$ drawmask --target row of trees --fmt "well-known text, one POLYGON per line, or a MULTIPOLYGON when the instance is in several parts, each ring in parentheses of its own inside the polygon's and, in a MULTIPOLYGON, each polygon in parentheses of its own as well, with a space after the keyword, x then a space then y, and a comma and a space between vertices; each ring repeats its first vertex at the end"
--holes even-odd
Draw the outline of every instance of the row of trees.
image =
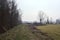
POLYGON ((39 17, 40 23, 41 25, 45 23, 45 24, 49 24, 50 22, 49 21, 49 17, 42 11, 39 12, 39 17), (45 21, 45 22, 44 23, 44 21, 45 21))
MULTIPOLYGON (((46 24, 60 24, 60 17, 58 20, 57 18, 55 22, 54 23, 51 16, 50 18, 42 11, 39 12, 39 17, 40 23, 41 25, 45 23, 46 24), (44 23, 44 21, 45 21, 45 22, 44 23)), ((35 21, 35 23, 36 23, 36 22, 35 21)))
POLYGON ((19 12, 15 3, 15 0, 0 0, 0 33, 2 33, 10 29, 11 28, 12 28, 17 25, 19 21, 22 22, 20 21, 22 20, 18 20, 19 16, 19 12))
POLYGON ((49 17, 42 11, 40 11, 38 16, 39 22, 35 21, 31 23, 27 22, 25 23, 29 24, 38 25, 36 26, 41 25, 52 24, 60 24, 60 17, 58 20, 57 18, 55 22, 52 18, 53 17, 49 17))
POLYGON ((52 17, 49 18, 43 11, 40 11, 38 17, 39 22, 35 21, 31 23, 32 22, 28 23, 30 22, 24 22, 27 24, 39 25, 51 24, 53 24, 52 17))
POLYGON ((38 16, 39 22, 35 22, 32 24, 36 25, 40 25, 49 24, 53 24, 53 22, 51 16, 50 18, 42 11, 40 11, 38 16))

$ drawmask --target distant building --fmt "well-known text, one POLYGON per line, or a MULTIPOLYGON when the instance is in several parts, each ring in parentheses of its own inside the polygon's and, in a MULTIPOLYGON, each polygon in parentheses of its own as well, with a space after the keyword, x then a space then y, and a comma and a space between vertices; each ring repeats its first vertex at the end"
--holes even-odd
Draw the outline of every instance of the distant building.
POLYGON ((57 19, 56 22, 58 24, 60 24, 60 19, 57 19))

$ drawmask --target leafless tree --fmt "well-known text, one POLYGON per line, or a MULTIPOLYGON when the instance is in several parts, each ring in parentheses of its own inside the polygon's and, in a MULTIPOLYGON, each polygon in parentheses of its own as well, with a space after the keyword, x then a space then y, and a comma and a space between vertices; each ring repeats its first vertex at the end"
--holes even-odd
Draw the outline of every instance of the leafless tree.
POLYGON ((46 16, 42 10, 41 12, 40 10, 39 15, 40 24, 43 24, 43 22, 46 17, 46 16))

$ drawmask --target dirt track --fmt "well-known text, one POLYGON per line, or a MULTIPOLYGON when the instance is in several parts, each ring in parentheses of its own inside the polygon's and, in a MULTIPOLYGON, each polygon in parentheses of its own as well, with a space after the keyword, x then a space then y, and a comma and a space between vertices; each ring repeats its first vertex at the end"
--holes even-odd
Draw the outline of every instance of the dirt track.
POLYGON ((51 37, 46 33, 44 33, 38 29, 33 25, 28 25, 29 29, 31 30, 33 34, 39 38, 39 40, 55 40, 51 37))

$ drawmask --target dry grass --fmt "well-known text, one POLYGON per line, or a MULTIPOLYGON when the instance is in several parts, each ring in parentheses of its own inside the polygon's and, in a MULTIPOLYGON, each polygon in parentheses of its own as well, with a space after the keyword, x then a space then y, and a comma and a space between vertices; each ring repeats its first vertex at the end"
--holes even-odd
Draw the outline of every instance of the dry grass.
POLYGON ((41 26, 37 26, 37 29, 39 29, 43 32, 46 33, 53 38, 55 39, 53 40, 60 40, 60 24, 56 24, 58 25, 51 25, 41 26))

